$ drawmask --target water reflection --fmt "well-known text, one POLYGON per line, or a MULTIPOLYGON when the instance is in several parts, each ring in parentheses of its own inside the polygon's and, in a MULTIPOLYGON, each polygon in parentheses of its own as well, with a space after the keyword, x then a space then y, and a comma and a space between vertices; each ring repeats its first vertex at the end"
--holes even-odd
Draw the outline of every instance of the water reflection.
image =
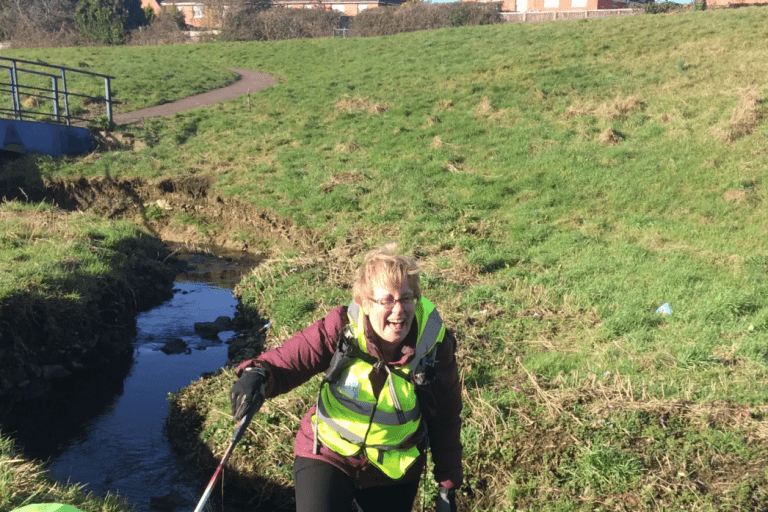
POLYGON ((123 393, 125 379, 133 364, 133 356, 129 352, 124 358, 114 361, 109 369, 99 369, 86 376, 72 378, 61 381, 57 387, 40 399, 16 405, 13 413, 3 426, 4 433, 13 435, 19 448, 23 450, 27 457, 45 461, 59 456, 70 445, 87 438, 89 423, 95 420, 107 410, 113 407, 114 403, 123 393))

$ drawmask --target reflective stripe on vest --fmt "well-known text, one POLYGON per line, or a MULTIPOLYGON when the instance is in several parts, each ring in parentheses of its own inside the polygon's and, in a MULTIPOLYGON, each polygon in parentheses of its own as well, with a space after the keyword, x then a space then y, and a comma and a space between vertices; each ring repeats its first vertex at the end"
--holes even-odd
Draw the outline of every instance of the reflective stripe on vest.
MULTIPOLYGON (((417 323, 418 335, 414 357, 409 366, 392 368, 380 362, 376 363, 358 357, 342 370, 335 382, 324 381, 319 394, 316 414, 313 420, 317 438, 334 451, 344 456, 354 456, 364 450, 370 462, 391 478, 396 479, 402 477, 420 454, 414 439, 421 437, 421 413, 411 375, 423 358, 433 357, 438 343, 442 342, 445 328, 439 315, 431 302, 422 298, 416 303, 415 318, 417 323), (386 384, 377 398, 373 391, 369 376, 374 369, 374 364, 388 371, 386 384)), ((363 332, 364 320, 358 305, 353 302, 347 307, 350 324, 360 352, 370 355, 363 332)))

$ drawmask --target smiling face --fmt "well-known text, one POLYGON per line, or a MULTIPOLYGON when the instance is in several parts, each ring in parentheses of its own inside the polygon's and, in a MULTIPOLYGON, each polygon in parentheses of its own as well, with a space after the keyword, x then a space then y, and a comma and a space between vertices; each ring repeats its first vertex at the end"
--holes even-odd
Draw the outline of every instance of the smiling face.
POLYGON ((365 301, 364 312, 368 315, 370 323, 375 333, 390 346, 399 346, 407 336, 412 324, 415 314, 415 294, 407 280, 403 280, 396 290, 390 287, 378 286, 373 287, 371 297, 365 301))

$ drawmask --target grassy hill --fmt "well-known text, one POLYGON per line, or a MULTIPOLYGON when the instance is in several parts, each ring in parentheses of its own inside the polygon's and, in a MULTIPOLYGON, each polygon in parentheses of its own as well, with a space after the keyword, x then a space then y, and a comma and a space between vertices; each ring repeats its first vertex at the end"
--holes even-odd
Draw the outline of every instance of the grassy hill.
MULTIPOLYGON (((460 499, 466 510, 762 510, 768 507, 766 401, 768 302, 765 189, 768 131, 765 124, 768 45, 768 10, 753 8, 694 13, 449 29, 370 39, 334 39, 131 48, 88 48, 7 52, 15 56, 57 63, 86 61, 92 70, 115 75, 118 100, 141 107, 161 93, 166 100, 222 81, 232 66, 271 73, 280 83, 254 95, 129 128, 145 144, 132 150, 104 152, 77 160, 33 162, 43 179, 181 180, 193 177, 212 181, 208 194, 236 200, 291 224, 293 247, 274 250, 271 235, 227 224, 207 213, 147 208, 142 220, 192 227, 203 238, 212 233, 262 249, 271 259, 238 287, 243 301, 275 321, 274 344, 349 298, 343 287, 363 250, 393 239, 417 255, 424 268, 424 288, 458 336, 465 388, 466 487, 460 499), (668 302, 672 315, 654 312, 668 302), (162 80, 147 70, 163 69, 162 80)), ((290 481, 291 420, 314 394, 314 384, 267 408, 233 460, 258 460, 260 473, 290 481)), ((233 377, 200 383, 180 402, 207 401, 206 441, 225 445, 232 431, 215 410, 226 411, 226 387, 233 377)))

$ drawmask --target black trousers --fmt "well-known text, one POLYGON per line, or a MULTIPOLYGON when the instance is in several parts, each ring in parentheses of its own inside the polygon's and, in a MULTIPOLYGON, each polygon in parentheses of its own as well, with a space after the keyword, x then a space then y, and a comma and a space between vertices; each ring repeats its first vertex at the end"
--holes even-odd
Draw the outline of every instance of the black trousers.
POLYGON ((296 457, 294 463, 294 477, 297 512, 351 512, 353 498, 364 512, 411 512, 415 497, 418 491, 419 482, 416 481, 380 487, 361 489, 356 488, 354 480, 339 469, 329 463, 309 458, 296 457))

